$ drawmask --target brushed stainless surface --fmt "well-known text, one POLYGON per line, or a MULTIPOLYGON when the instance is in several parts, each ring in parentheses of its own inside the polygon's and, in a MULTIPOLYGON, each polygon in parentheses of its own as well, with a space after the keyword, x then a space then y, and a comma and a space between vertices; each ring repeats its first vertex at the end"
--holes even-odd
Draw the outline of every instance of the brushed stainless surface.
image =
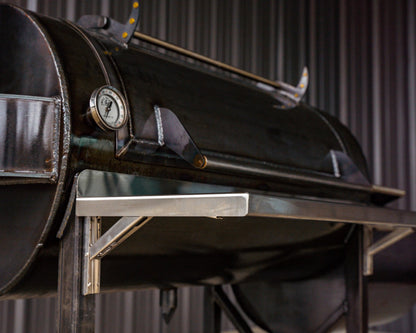
POLYGON ((124 217, 119 220, 104 234, 95 241, 91 243, 89 254, 90 260, 98 259, 102 259, 106 254, 120 244, 132 234, 140 229, 145 224, 150 221, 152 217, 124 217))
POLYGON ((113 173, 87 169, 81 172, 78 178, 76 186, 76 196, 80 198, 94 197, 121 196, 119 197, 132 196, 148 196, 164 194, 172 195, 191 194, 225 193, 236 192, 236 188, 234 187, 174 180, 164 181, 160 178, 148 177, 139 177, 127 174, 113 173))
POLYGON ((249 202, 249 211, 248 216, 265 217, 294 220, 323 221, 362 224, 395 227, 416 227, 416 212, 402 210, 383 208, 365 205, 355 205, 330 202, 325 202, 313 200, 307 200, 292 198, 283 198, 261 195, 251 195, 249 202))
MULTIPOLYGON (((0 185, 2 182, 2 177, 19 177, 44 179, 48 182, 56 182, 58 175, 60 132, 61 103, 59 98, 50 98, 39 96, 32 96, 0 94, 0 185)), ((25 180, 16 179, 17 183, 25 180)), ((6 180, 9 185, 11 180, 6 180)))
POLYGON ((79 220, 82 221, 84 230, 83 258, 82 261, 82 292, 85 296, 87 294, 98 293, 100 290, 100 283, 101 261, 91 258, 91 248, 94 243, 101 237, 101 217, 86 217, 79 220))
POLYGON ((77 216, 147 216, 170 217, 225 217, 229 216, 236 217, 246 216, 248 212, 248 207, 249 195, 246 193, 236 193, 224 194, 209 194, 175 195, 146 196, 128 197, 88 197, 76 199, 76 212, 77 216))

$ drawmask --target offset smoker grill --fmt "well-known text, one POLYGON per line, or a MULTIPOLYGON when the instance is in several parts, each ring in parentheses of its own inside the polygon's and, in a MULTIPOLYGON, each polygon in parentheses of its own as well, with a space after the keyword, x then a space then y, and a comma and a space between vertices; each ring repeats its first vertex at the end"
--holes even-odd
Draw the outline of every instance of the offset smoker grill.
POLYGON ((85 17, 76 25, 70 22, 37 15, 9 5, 0 5, 0 43, 9 46, 0 52, 2 67, 0 78, 0 197, 0 296, 10 298, 44 295, 59 291, 59 330, 76 332, 92 330, 93 294, 102 291, 129 290, 147 287, 161 288, 167 317, 174 306, 174 288, 186 285, 207 285, 211 296, 243 333, 251 330, 220 288, 222 284, 232 284, 238 302, 257 325, 277 333, 282 326, 294 331, 326 331, 345 315, 348 331, 365 331, 367 326, 367 287, 365 275, 369 275, 370 320, 377 320, 381 314, 370 301, 388 300, 382 309, 394 316, 414 301, 415 254, 408 250, 415 242, 412 232, 416 222, 415 213, 381 208, 384 204, 403 195, 401 191, 372 185, 361 149, 349 131, 334 118, 299 101, 307 86, 307 70, 296 87, 256 77, 135 32, 139 8, 135 1, 126 26, 104 17, 85 17), (167 50, 183 53, 193 61, 178 60, 166 54, 167 50))

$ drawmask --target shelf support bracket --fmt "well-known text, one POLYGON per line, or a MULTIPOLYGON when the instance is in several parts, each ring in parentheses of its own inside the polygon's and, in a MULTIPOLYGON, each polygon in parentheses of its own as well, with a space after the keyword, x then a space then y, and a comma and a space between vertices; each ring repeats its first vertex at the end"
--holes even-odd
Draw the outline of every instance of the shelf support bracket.
POLYGON ((363 262, 364 266, 363 273, 365 276, 369 276, 373 274, 374 268, 374 264, 373 259, 374 255, 382 251, 398 242, 414 232, 414 228, 397 228, 389 233, 385 236, 372 244, 372 227, 366 227, 364 231, 364 240, 365 244, 364 253, 364 258, 363 262))

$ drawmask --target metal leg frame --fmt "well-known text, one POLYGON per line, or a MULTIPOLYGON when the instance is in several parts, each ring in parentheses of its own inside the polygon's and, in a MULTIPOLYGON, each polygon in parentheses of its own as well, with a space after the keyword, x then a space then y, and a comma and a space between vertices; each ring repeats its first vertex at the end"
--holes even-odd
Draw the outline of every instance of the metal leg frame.
POLYGON ((83 225, 81 222, 82 218, 76 217, 72 214, 66 231, 60 243, 59 269, 58 286, 57 330, 58 333, 94 333, 95 301, 94 295, 83 296, 82 291, 82 272, 81 270, 83 258, 83 225))
POLYGON ((325 333, 330 332, 330 331, 339 320, 341 318, 347 313, 347 306, 346 302, 343 302, 336 310, 327 317, 323 324, 316 329, 313 333, 325 333))
POLYGON ((368 332, 368 301, 367 276, 373 274, 373 256, 378 253, 406 237, 415 231, 411 228, 397 228, 376 242, 374 244, 372 239, 373 227, 361 225, 355 225, 353 230, 346 242, 345 278, 346 286, 346 303, 347 307, 346 316, 346 327, 348 333, 364 333, 368 332))
POLYGON ((364 276, 363 271, 364 235, 363 226, 356 225, 346 243, 345 275, 347 308, 346 317, 346 323, 347 333, 368 333, 368 305, 367 278, 364 276))
POLYGON ((203 333, 221 333, 221 310, 218 304, 214 300, 212 296, 211 287, 204 287, 204 311, 203 315, 204 321, 203 333))
POLYGON ((250 327, 237 309, 232 303, 227 296, 221 286, 216 286, 211 289, 213 301, 218 304, 218 305, 224 312, 228 318, 233 324, 236 329, 241 333, 253 333, 250 327))
POLYGON ((204 301, 205 305, 204 310, 205 323, 204 328, 204 333, 219 333, 221 330, 221 309, 227 317, 232 323, 239 333, 252 333, 252 330, 238 310, 232 303, 220 285, 214 287, 205 287, 204 301))

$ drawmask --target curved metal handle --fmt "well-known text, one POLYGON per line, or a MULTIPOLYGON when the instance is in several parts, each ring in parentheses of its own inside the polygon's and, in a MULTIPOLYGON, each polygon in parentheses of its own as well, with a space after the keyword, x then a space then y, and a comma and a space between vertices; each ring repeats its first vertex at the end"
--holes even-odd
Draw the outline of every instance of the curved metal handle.
POLYGON ((127 45, 133 36, 138 24, 139 20, 139 1, 133 1, 132 5, 132 9, 127 22, 123 24, 111 18, 103 16, 97 15, 84 15, 78 20, 77 24, 87 29, 101 29, 105 30, 108 35, 119 44, 127 48, 127 45))
POLYGON ((307 90, 309 82, 309 75, 307 67, 304 67, 301 77, 297 86, 295 87, 283 82, 279 82, 279 88, 260 82, 257 83, 257 87, 266 91, 269 93, 277 100, 281 103, 281 108, 286 108, 295 107, 301 100, 304 96, 307 90))

